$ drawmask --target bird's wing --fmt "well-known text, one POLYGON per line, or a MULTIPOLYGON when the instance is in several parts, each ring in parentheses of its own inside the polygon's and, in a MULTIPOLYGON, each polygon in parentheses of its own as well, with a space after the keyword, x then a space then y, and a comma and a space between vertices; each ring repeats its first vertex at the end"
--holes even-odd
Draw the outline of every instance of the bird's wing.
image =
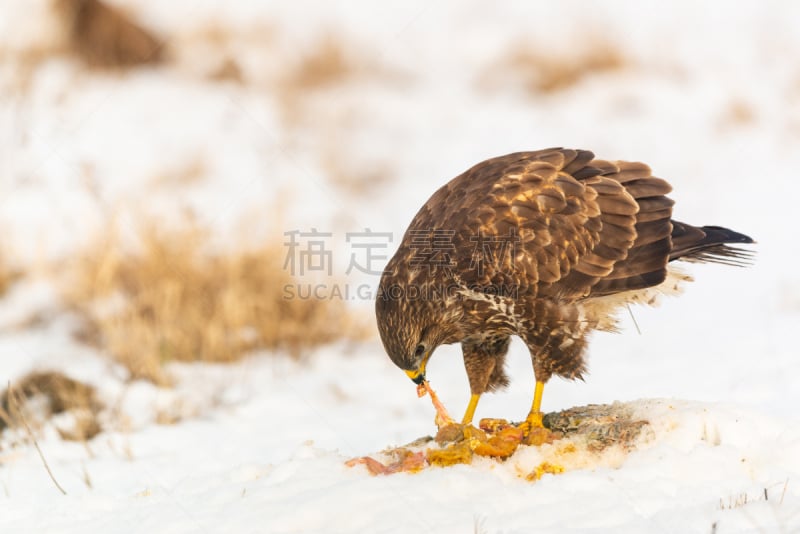
POLYGON ((613 271, 615 263, 624 258, 636 239, 635 225, 638 208, 633 197, 619 181, 603 175, 603 169, 589 165, 593 158, 591 151, 551 149, 535 152, 517 153, 485 161, 456 178, 436 192, 415 217, 404 240, 407 245, 415 235, 427 234, 432 241, 435 232, 450 232, 451 273, 462 283, 476 289, 512 288, 518 291, 576 296, 586 295, 593 284, 613 271))
POLYGON ((664 279, 671 246, 671 216, 673 201, 665 196, 672 189, 666 181, 652 176, 649 167, 641 163, 597 161, 589 150, 548 149, 534 152, 520 152, 482 162, 451 181, 434 194, 415 217, 404 239, 404 247, 414 240, 412 234, 427 236, 429 242, 436 242, 437 231, 442 255, 450 263, 438 272, 446 272, 474 289, 493 291, 506 288, 557 298, 578 298, 603 295, 655 285, 664 279))
MULTIPOLYGON (((592 281, 589 296, 600 296, 658 285, 666 279, 666 268, 672 247, 671 235, 672 229, 671 215, 674 201, 665 196, 671 191, 671 187, 665 180, 652 176, 650 168, 643 163, 618 161, 614 162, 595 160, 588 165, 601 170, 601 176, 608 180, 618 183, 635 202, 638 208, 634 215, 635 223, 633 227, 635 238, 625 255, 616 261, 610 273, 592 281)), ((606 233, 606 227, 615 222, 615 217, 604 214, 604 228, 600 234, 606 233)), ((631 221, 627 219, 623 222, 627 226, 631 221)))

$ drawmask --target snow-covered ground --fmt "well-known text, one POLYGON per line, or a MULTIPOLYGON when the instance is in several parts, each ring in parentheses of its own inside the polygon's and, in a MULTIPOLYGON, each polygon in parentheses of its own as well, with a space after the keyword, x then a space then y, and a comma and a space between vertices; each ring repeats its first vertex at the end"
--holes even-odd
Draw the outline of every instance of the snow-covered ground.
MULTIPOLYGON (((167 39, 175 57, 165 66, 121 73, 92 72, 63 54, 32 61, 27 52, 54 46, 54 24, 44 0, 5 0, 0 6, 0 253, 33 272, 0 300, 0 382, 14 381, 32 369, 57 369, 97 387, 104 402, 117 409, 106 430, 85 445, 61 441, 52 425, 37 440, 66 496, 53 486, 33 446, 0 447, 0 532, 530 532, 534 531, 693 532, 800 532, 800 357, 795 334, 800 321, 800 248, 792 221, 800 188, 800 31, 800 5, 788 2, 609 2, 590 4, 579 2, 307 2, 115 1, 167 39), (721 224, 751 235, 760 243, 754 267, 688 266, 697 281, 656 309, 633 308, 641 333, 623 316, 624 335, 596 334, 590 349, 590 373, 585 384, 553 380, 544 391, 546 411, 590 403, 629 402, 654 430, 630 454, 529 483, 517 473, 540 453, 528 448, 503 464, 488 462, 378 478, 343 462, 433 432, 432 407, 392 365, 376 338, 359 346, 325 346, 300 364, 280 354, 257 354, 233 366, 181 365, 170 368, 177 380, 172 390, 132 381, 110 359, 72 339, 73 318, 63 312, 51 276, 37 276, 38 266, 61 262, 112 220, 130 222, 152 215, 177 220, 189 211, 211 228, 223 248, 296 230, 329 232, 336 277, 375 289, 377 276, 345 272, 353 249, 345 234, 369 229, 399 237, 413 214, 438 185, 488 156, 550 146, 588 147, 604 158, 642 160, 674 185, 675 218, 698 224, 721 224), (524 73, 501 67, 514 47, 567 57, 592 43, 609 43, 626 58, 621 69, 593 75, 562 91, 537 95, 524 90, 524 73), (336 40, 353 58, 349 73, 338 83, 293 94, 286 80, 301 59, 327 38, 336 40), (210 79, 221 57, 201 41, 213 31, 241 71, 242 83, 210 79), (167 412, 176 424, 156 425, 157 414, 167 412)), ((533 375, 525 348, 516 342, 510 356, 511 388, 483 399, 476 415, 520 419, 529 408, 533 375)), ((428 376, 447 407, 457 414, 467 404, 468 390, 457 347, 443 347, 430 362, 428 376)), ((370 299, 354 299, 352 309, 369 314, 370 299)))

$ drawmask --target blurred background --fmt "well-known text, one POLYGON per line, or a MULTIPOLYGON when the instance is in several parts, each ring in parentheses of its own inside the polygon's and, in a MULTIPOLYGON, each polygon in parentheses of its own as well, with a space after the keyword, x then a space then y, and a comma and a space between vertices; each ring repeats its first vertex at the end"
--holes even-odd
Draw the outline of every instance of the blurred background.
MULTIPOLYGON (((396 373, 396 388, 414 402, 408 386, 383 354, 371 312, 380 272, 414 213, 437 187, 482 159, 515 151, 562 146, 590 149, 604 159, 642 160, 674 185, 675 218, 696 224, 720 224, 751 235, 759 242, 756 266, 747 270, 707 266, 688 269, 697 279, 684 297, 667 301, 659 310, 634 309, 640 334, 629 317, 622 317, 626 336, 598 335, 591 349, 589 384, 554 383, 550 407, 659 395, 741 402, 793 416, 793 377, 800 365, 793 334, 800 320, 799 249, 793 219, 800 187, 800 4, 789 2, 501 2, 292 2, 172 0, 4 0, 0 6, 0 352, 0 379, 20 382, 20 391, 65 388, 83 410, 98 410, 69 379, 104 385, 107 399, 116 391, 104 375, 123 385, 140 380, 163 389, 180 386, 174 362, 233 362, 257 353, 302 362, 312 371, 319 368, 318 348, 334 347, 332 359, 365 352, 381 373, 396 373)), ((456 346, 432 361, 429 373, 453 405, 465 404, 468 391, 456 346)), ((529 401, 531 371, 523 346, 514 345, 511 371, 520 374, 510 394, 521 414, 529 401)), ((183 416, 184 405, 157 414, 164 422, 183 416)), ((100 427, 77 429, 83 439, 100 427)))

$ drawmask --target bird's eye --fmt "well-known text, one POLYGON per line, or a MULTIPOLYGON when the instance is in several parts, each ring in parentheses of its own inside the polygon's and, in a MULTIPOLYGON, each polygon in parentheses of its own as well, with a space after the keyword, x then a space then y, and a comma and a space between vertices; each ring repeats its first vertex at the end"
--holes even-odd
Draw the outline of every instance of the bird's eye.
POLYGON ((415 356, 417 356, 418 357, 423 355, 425 351, 425 347, 424 344, 418 344, 415 350, 415 356))

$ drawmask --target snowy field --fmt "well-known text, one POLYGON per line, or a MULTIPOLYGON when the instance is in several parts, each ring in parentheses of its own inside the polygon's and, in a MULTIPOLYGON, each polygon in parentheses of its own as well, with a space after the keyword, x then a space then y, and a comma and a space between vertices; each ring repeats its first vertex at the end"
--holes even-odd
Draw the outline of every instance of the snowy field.
MULTIPOLYGON (((795 340, 800 321, 800 245, 793 223, 800 187, 800 4, 785 2, 505 2, 311 2, 113 1, 162 38, 171 55, 163 65, 116 72, 89 69, 58 45, 59 24, 45 0, 2 0, 0 18, 0 258, 25 273, 0 299, 0 390, 33 370, 57 370, 98 389, 104 431, 87 442, 62 441, 58 429, 70 416, 58 416, 37 431, 37 444, 66 496, 57 489, 23 428, 0 434, 0 533, 45 532, 326 532, 660 532, 679 533, 800 532, 800 355, 795 340), (220 251, 271 239, 284 241, 286 231, 327 232, 333 278, 351 288, 366 288, 347 303, 354 314, 370 318, 377 276, 347 269, 355 250, 345 236, 368 229, 394 236, 382 254, 391 254, 413 214, 437 187, 478 161, 500 154, 554 146, 585 148, 606 159, 642 160, 673 184, 677 220, 727 226, 757 239, 756 264, 748 269, 689 264, 695 282, 656 309, 635 308, 620 320, 625 332, 593 336, 586 383, 552 380, 544 391, 545 412, 593 403, 625 402, 651 425, 632 451, 580 457, 579 467, 529 483, 523 475, 548 452, 525 446, 504 464, 484 459, 469 465, 376 477, 343 463, 435 432, 432 407, 386 356, 373 326, 367 342, 325 345, 298 361, 283 353, 257 351, 235 364, 170 363, 171 389, 133 379, 101 349, 83 344, 74 337, 76 318, 64 305, 57 281, 60 266, 113 221, 124 229, 154 217, 168 225, 189 217, 210 228, 220 251), (301 59, 333 42, 345 59, 332 83, 291 77, 301 59), (580 64, 587 73, 556 89, 543 86, 542 57, 580 64), (599 50, 607 66, 578 60, 599 50)), ((524 418, 530 405, 534 377, 525 347, 517 339, 509 356, 510 388, 481 400, 476 417, 524 418)), ((458 347, 442 347, 428 365, 428 378, 450 411, 459 416, 470 395, 458 347)))

